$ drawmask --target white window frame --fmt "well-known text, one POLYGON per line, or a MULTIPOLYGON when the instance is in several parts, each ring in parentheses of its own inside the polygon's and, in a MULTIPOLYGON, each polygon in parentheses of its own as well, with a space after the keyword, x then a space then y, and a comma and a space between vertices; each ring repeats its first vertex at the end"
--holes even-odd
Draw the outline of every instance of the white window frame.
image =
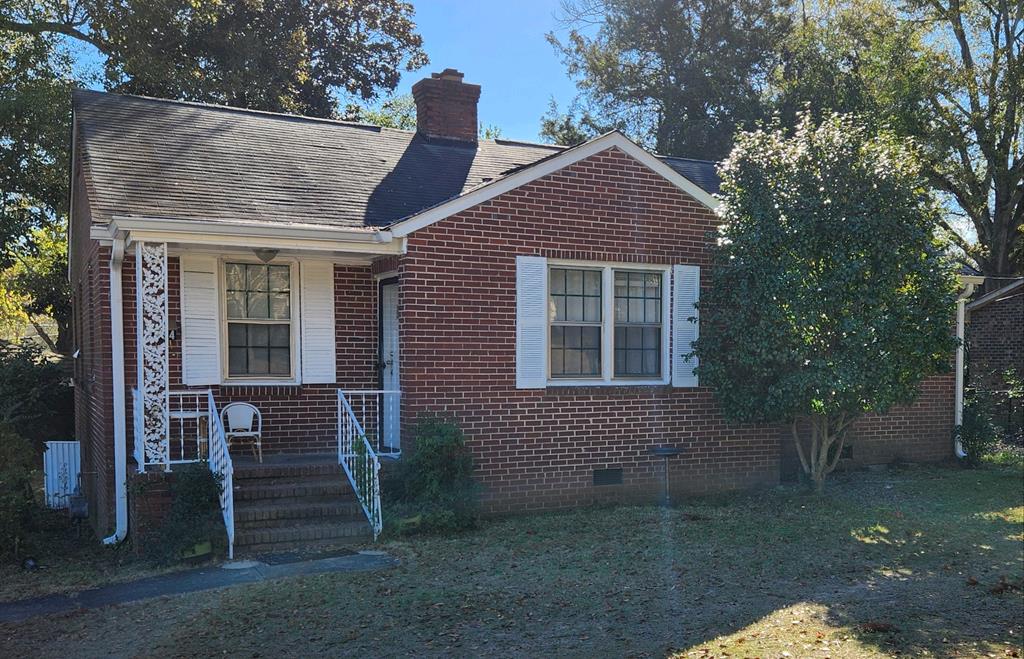
POLYGON ((545 356, 548 387, 571 386, 611 386, 666 385, 671 382, 670 337, 672 265, 624 263, 595 261, 548 259, 547 263, 549 288, 551 269, 557 268, 601 270, 602 274, 602 298, 601 375, 597 377, 579 378, 551 377, 550 341, 551 330, 554 313, 549 290, 547 303, 549 307, 547 326, 548 347, 545 356), (627 271, 639 272, 659 272, 662 278, 661 367, 661 376, 657 378, 614 376, 614 271, 627 271))
POLYGON ((249 257, 222 256, 218 260, 218 287, 220 315, 220 360, 221 384, 230 386, 247 385, 253 386, 266 385, 272 386, 301 384, 299 361, 300 352, 300 301, 298 291, 300 283, 297 260, 276 258, 269 262, 265 262, 249 257), (247 322, 239 319, 229 319, 227 312, 227 294, 226 267, 227 263, 250 265, 287 265, 289 269, 290 309, 290 374, 286 376, 230 376, 229 371, 229 363, 228 326, 229 322, 247 322))

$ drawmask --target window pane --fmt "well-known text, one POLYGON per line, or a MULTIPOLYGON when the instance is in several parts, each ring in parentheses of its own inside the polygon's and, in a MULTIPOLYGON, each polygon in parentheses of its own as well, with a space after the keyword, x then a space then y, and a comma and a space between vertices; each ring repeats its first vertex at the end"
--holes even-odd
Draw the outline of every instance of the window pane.
POLYGON ((565 294, 565 269, 552 269, 550 272, 550 290, 551 294, 565 294))
POLYGON ((646 349, 655 349, 660 350, 660 327, 643 327, 643 347, 646 349))
POLYGON ((231 347, 229 350, 229 375, 245 375, 247 362, 246 359, 246 349, 242 347, 231 347))
POLYGON ((290 293, 273 293, 271 297, 270 318, 277 320, 287 319, 290 318, 290 293))
POLYGON ((282 347, 286 348, 290 346, 290 325, 269 325, 269 345, 273 347, 282 347))
POLYGON ((636 327, 629 327, 627 330, 627 336, 626 347, 630 349, 640 349, 644 347, 642 341, 643 337, 642 328, 636 327))
POLYGON ((269 360, 267 348, 250 348, 247 350, 248 364, 248 375, 264 375, 269 373, 269 360))
POLYGON ((660 364, 660 352, 655 350, 644 350, 643 366, 645 375, 660 375, 659 362, 660 364))
POLYGON ((652 323, 656 323, 660 322, 660 311, 661 304, 660 299, 649 299, 645 301, 645 322, 652 323))
POLYGON ((566 298, 562 295, 553 297, 555 305, 555 320, 560 321, 566 320, 566 298))
POLYGON ((597 271, 586 271, 584 275, 585 279, 584 294, 590 296, 599 296, 601 293, 601 272, 597 271))
POLYGON ((627 321, 633 323, 644 322, 644 299, 636 299, 631 297, 628 302, 628 316, 627 321))
POLYGON ((581 328, 577 326, 565 327, 565 347, 572 348, 578 348, 582 347, 581 342, 581 328))
POLYGON ((264 319, 268 318, 269 312, 269 306, 268 293, 251 292, 247 294, 247 317, 255 319, 264 319))
POLYGON ((228 338, 229 346, 245 346, 247 341, 246 325, 238 323, 228 323, 228 338))
POLYGON ((269 345, 269 329, 267 325, 252 324, 248 326, 248 344, 250 347, 257 346, 265 347, 269 345))
POLYGON ((552 377, 559 377, 565 375, 564 368, 564 349, 560 348, 551 348, 551 359, 550 368, 552 377))
POLYGON ((586 350, 582 351, 582 362, 581 375, 594 376, 600 374, 600 349, 586 350))
POLYGON ((588 349, 600 349, 600 327, 587 326, 580 328, 581 332, 581 347, 588 349))
POLYGON ((247 290, 252 291, 268 291, 267 287, 268 283, 267 278, 267 266, 257 265, 246 265, 246 275, 247 279, 246 286, 247 290))
POLYGON ((240 319, 246 317, 245 310, 245 293, 242 291, 228 291, 226 295, 227 307, 227 312, 228 318, 235 318, 240 319))
POLYGON ((580 374, 581 370, 581 351, 577 349, 565 349, 565 374, 580 374))
POLYGON ((287 266, 269 266, 269 282, 270 290, 277 292, 286 292, 290 290, 290 268, 287 266))
POLYGON ((626 350, 615 350, 615 360, 614 367, 615 375, 625 375, 626 373, 625 367, 626 361, 626 350))
POLYGON ((642 351, 638 350, 628 350, 626 353, 626 372, 631 375, 642 374, 642 351))
POLYGON ((601 297, 585 297, 584 300, 584 320, 588 322, 599 322, 601 319, 601 297))
POLYGON ((554 348, 560 348, 564 346, 564 327, 555 326, 551 328, 551 346, 554 348))
POLYGON ((271 348, 269 352, 270 356, 269 363, 269 370, 272 375, 290 375, 290 351, 286 348, 271 348))
POLYGON ((661 298, 661 275, 653 273, 646 274, 646 295, 649 297, 654 297, 661 298))
POLYGON ((628 307, 626 299, 616 298, 614 305, 615 307, 615 322, 627 322, 627 313, 628 307))
POLYGON ((583 272, 579 270, 568 270, 567 273, 566 288, 566 292, 571 295, 583 295, 583 272))
POLYGON ((225 277, 227 290, 244 290, 245 284, 244 266, 239 264, 233 264, 229 263, 225 265, 225 277))
POLYGON ((578 296, 571 296, 567 298, 567 303, 566 316, 565 320, 570 321, 584 321, 583 308, 583 298, 578 296))

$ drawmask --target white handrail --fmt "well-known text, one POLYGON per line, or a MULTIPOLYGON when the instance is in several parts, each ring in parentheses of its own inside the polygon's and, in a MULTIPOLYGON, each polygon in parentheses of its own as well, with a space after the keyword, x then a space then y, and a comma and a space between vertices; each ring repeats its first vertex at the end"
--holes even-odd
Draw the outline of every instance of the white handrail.
POLYGON ((376 453, 368 441, 363 427, 342 391, 338 389, 338 459, 350 482, 373 530, 374 540, 380 534, 382 527, 379 475, 380 463, 376 453))
POLYGON ((208 465, 210 470, 221 478, 220 502, 228 540, 228 558, 233 560, 234 526, 233 485, 233 466, 221 418, 217 410, 212 391, 207 389, 208 423, 208 465))

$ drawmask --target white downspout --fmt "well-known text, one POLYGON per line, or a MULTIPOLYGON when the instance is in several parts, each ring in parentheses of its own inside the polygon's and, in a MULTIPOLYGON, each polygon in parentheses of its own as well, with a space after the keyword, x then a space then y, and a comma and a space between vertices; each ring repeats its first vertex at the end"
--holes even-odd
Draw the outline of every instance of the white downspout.
POLYGON ((125 238, 115 237, 112 242, 112 246, 109 270, 110 280, 111 346, 112 387, 113 399, 115 501, 116 525, 114 533, 103 540, 104 544, 115 544, 125 539, 128 528, 127 482, 126 417, 124 355, 123 303, 122 296, 122 265, 125 249, 125 238))
MULTIPOLYGON (((975 284, 967 282, 963 291, 957 298, 957 318, 956 333, 958 341, 955 359, 955 427, 961 426, 963 419, 964 395, 964 372, 965 350, 964 346, 965 334, 965 308, 967 301, 974 292, 975 284)), ((954 436, 954 450, 956 457, 962 459, 967 455, 962 447, 959 434, 954 436)))

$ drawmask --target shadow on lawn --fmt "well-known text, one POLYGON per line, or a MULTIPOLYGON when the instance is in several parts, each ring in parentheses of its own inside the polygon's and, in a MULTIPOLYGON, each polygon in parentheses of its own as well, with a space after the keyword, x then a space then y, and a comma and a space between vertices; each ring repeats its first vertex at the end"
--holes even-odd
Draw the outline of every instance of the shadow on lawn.
MULTIPOLYGON (((844 476, 823 499, 793 493, 786 503, 808 513, 803 519, 835 514, 836 522, 805 528, 806 534, 782 521, 776 532, 754 532, 755 539, 778 542, 769 553, 775 565, 759 573, 756 567, 742 597, 726 584, 707 592, 705 615, 691 615, 691 621, 706 623, 695 630, 700 639, 687 638, 686 648, 694 649, 722 636, 738 637, 763 625, 780 627, 775 617, 791 607, 824 608, 823 621, 831 627, 852 629, 852 638, 885 653, 943 656, 983 655, 995 645, 1021 648, 1024 625, 1024 595, 1022 577, 1022 524, 1011 520, 1006 511, 1021 504, 1019 493, 1002 496, 982 490, 951 491, 947 488, 928 492, 929 480, 911 478, 902 488, 918 489, 916 501, 898 486, 856 484, 857 473, 844 476), (863 525, 844 525, 839 521, 851 505, 864 507, 863 525), (930 497, 938 513, 932 515, 920 508, 921 499, 930 497), (870 507, 863 504, 865 494, 889 495, 889 499, 876 499, 870 507)), ((815 638, 801 639, 797 631, 776 630, 775 634, 814 644, 815 638)), ((1020 480, 1019 471, 1006 476, 1020 480)), ((790 521, 799 524, 800 514, 790 521)), ((779 520, 764 520, 770 526, 779 520)))

